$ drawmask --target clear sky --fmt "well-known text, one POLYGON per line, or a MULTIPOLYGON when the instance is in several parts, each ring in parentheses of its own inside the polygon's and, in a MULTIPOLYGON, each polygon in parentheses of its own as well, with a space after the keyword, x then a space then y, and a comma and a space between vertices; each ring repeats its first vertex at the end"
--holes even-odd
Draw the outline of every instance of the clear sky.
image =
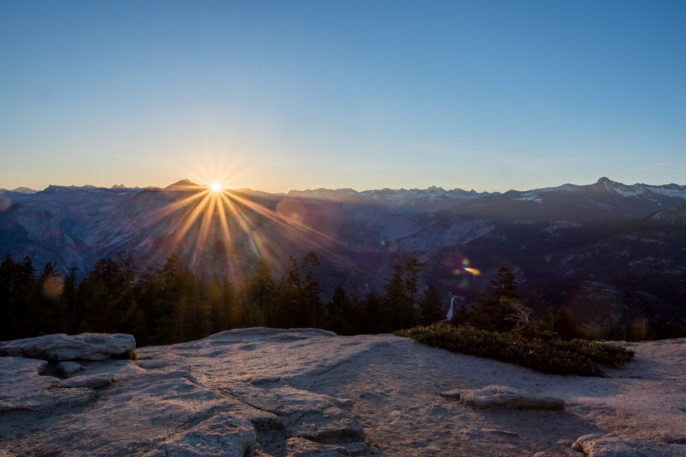
POLYGON ((686 183, 686 1, 574 0, 508 1, 333 1, 48 1, 6 0, 0 1, 0 188, 45 188, 48 184, 114 186, 165 186, 184 177, 200 181, 226 175, 232 186, 274 191, 323 187, 359 189, 441 186, 494 191, 593 182, 601 176, 628 183, 686 183))

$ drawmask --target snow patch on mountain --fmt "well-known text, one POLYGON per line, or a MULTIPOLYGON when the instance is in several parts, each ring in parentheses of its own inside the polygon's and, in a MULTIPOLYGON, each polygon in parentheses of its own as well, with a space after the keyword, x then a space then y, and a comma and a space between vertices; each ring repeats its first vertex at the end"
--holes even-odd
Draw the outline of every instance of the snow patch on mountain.
POLYGON ((317 188, 319 189, 307 190, 292 190, 285 194, 291 197, 298 197, 314 199, 331 200, 337 201, 344 199, 359 197, 360 193, 350 188, 337 189, 317 188))
POLYGON ((361 195, 376 200, 380 200, 391 201, 397 204, 402 204, 412 200, 423 200, 433 202, 442 199, 466 199, 477 198, 484 195, 473 191, 467 191, 460 189, 446 190, 441 187, 432 186, 426 189, 393 189, 369 190, 361 192, 361 195))
POLYGON ((523 195, 515 200, 524 201, 531 201, 536 203, 540 203, 543 201, 538 192, 534 191, 529 191, 531 192, 525 192, 521 194, 523 195))
POLYGON ((585 191, 599 192, 613 194, 621 197, 632 198, 644 198, 651 199, 662 197, 677 198, 686 199, 686 186, 681 186, 676 184, 658 185, 649 185, 641 183, 628 185, 610 180, 609 178, 604 177, 599 179, 596 183, 588 185, 582 185, 566 184, 556 187, 552 187, 542 188, 519 192, 515 191, 507 192, 517 200, 522 201, 530 201, 538 203, 542 203, 545 197, 551 194, 560 193, 577 193, 585 191))
POLYGON ((646 189, 655 194, 670 197, 681 198, 686 200, 686 186, 681 186, 674 184, 671 184, 663 186, 646 186, 646 189))

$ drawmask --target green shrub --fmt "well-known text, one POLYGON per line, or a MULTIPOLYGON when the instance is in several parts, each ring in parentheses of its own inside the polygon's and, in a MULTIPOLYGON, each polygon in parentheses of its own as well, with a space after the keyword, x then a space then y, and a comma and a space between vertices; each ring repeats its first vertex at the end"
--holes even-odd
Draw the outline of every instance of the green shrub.
POLYGON ((409 337, 423 344, 442 348, 455 352, 493 359, 526 367, 545 373, 566 375, 597 376, 603 375, 598 363, 615 367, 621 366, 633 358, 633 353, 623 348, 609 344, 583 340, 564 341, 546 338, 531 337, 516 331, 501 333, 478 329, 467 325, 456 327, 442 322, 430 326, 414 328, 395 332, 398 336, 409 337))
POLYGON ((633 359, 634 353, 632 351, 616 345, 594 341, 579 339, 574 339, 570 341, 561 341, 557 340, 551 343, 560 348, 568 350, 585 356, 594 362, 602 364, 614 368, 618 368, 622 366, 633 359))

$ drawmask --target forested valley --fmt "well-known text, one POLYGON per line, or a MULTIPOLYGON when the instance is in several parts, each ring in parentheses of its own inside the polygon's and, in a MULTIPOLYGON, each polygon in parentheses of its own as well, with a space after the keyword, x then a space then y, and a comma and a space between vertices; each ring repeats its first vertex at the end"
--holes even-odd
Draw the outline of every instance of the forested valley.
MULTIPOLYGON (((206 280, 197 276, 175 255, 171 255, 160 268, 137 268, 131 255, 122 254, 116 259, 102 259, 79 281, 74 270, 63 276, 52 263, 47 263, 39 273, 28 256, 21 262, 6 255, 0 265, 0 341, 57 333, 104 332, 133 334, 140 346, 172 343, 193 340, 227 329, 258 326, 283 328, 310 327, 328 329, 340 334, 386 333, 445 320, 447 303, 430 284, 420 289, 423 283, 421 263, 414 257, 408 256, 398 261, 382 290, 372 289, 360 295, 339 285, 326 297, 316 279, 319 260, 314 252, 309 252, 301 259, 290 258, 281 275, 274 274, 275 268, 264 259, 259 260, 249 274, 242 278, 216 277, 206 280)), ((501 332, 517 329, 534 333, 552 332, 564 339, 608 337, 614 334, 599 335, 577 322, 573 312, 566 307, 540 306, 520 299, 512 267, 503 265, 491 282, 492 290, 486 291, 472 304, 455 309, 450 322, 456 325, 468 324, 479 329, 501 332)), ((641 339, 671 336, 674 329, 624 327, 610 330, 624 339, 641 339)))

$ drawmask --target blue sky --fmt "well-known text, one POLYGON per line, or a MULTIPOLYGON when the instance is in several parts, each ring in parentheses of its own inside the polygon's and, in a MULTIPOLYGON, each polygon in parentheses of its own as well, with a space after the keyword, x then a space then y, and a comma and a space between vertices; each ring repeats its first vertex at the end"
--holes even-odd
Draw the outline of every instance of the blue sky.
POLYGON ((154 1, 40 2, 4 0, 0 10, 0 188, 27 186, 41 189, 49 184, 163 186, 182 178, 204 181, 222 178, 232 187, 248 187, 270 191, 324 187, 357 189, 441 186, 493 191, 593 182, 602 175, 627 183, 686 183, 686 2, 682 1, 311 1, 268 2, 154 1))

